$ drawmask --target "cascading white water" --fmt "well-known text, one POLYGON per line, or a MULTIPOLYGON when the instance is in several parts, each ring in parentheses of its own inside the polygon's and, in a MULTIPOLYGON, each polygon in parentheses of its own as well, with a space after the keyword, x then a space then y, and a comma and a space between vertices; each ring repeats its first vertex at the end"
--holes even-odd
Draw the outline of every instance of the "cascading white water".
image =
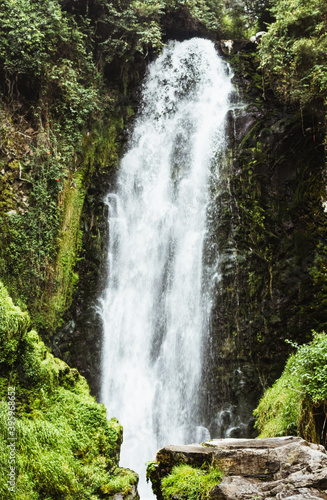
MULTIPOLYGON (((209 199, 209 179, 214 157, 224 146, 224 129, 231 84, 224 61, 220 60, 211 41, 195 38, 182 42, 171 42, 150 66, 143 89, 141 110, 136 120, 128 149, 120 165, 116 193, 108 195, 109 218, 108 285, 100 305, 104 328, 102 364, 102 401, 107 407, 110 415, 116 416, 124 426, 124 443, 122 448, 121 465, 135 470, 144 477, 145 462, 154 458, 156 450, 164 444, 190 442, 209 437, 199 421, 198 396, 202 364, 202 348, 207 329, 204 298, 208 300, 202 267, 203 242, 206 231, 206 210, 209 199)), ((141 483, 139 489, 141 498, 148 496, 141 483)))

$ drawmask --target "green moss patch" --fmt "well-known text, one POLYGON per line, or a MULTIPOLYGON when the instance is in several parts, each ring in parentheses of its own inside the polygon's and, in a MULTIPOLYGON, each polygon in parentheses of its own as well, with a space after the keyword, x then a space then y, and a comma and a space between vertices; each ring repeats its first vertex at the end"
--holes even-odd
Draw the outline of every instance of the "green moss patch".
POLYGON ((204 500, 209 498, 209 493, 214 487, 216 485, 220 483, 222 478, 222 472, 214 468, 207 470, 195 468, 185 464, 182 464, 177 466, 173 467, 171 474, 162 479, 161 486, 162 493, 164 500, 169 500, 173 499, 175 495, 181 500, 204 500))
POLYGON ((324 443, 326 437, 323 432, 319 432, 319 416, 326 417, 327 397, 327 335, 314 333, 314 338, 310 343, 299 346, 293 343, 297 350, 288 360, 282 376, 265 393, 254 413, 257 420, 256 425, 260 432, 260 437, 269 437, 293 434, 298 434, 311 441, 324 443))
POLYGON ((29 500, 74 499, 79 498, 88 499, 109 498, 118 492, 129 494, 137 481, 137 475, 131 471, 118 468, 120 448, 122 440, 122 427, 115 418, 108 421, 105 407, 97 403, 90 393, 85 379, 75 370, 62 361, 53 357, 49 352, 35 331, 29 331, 29 317, 13 304, 5 288, 0 282, 0 310, 3 320, 0 327, 0 344, 2 355, 0 362, 0 432, 3 437, 0 446, 0 497, 10 499, 16 498, 29 500), (10 449, 7 445, 15 442, 15 468, 16 478, 15 491, 9 491, 8 486, 10 449), (14 440, 9 439, 12 435, 8 423, 8 403, 14 397, 15 419, 14 440), (10 387, 14 388, 13 396, 10 387))

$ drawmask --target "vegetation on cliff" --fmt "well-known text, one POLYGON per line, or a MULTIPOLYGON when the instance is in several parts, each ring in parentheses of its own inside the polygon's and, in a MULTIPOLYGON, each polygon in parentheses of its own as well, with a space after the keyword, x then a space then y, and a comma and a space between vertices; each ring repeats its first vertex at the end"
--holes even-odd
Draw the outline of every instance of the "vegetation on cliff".
POLYGON ((302 108, 310 105, 312 110, 319 112, 321 106, 327 106, 327 6, 324 0, 278 0, 273 3, 271 10, 275 20, 269 27, 267 33, 262 38, 259 50, 261 65, 265 76, 273 87, 284 100, 300 103, 302 108))
POLYGON ((86 34, 73 18, 66 15, 57 1, 38 2, 18 0, 3 2, 0 14, 0 70, 2 78, 1 121, 1 157, 2 181, 0 185, 2 238, 0 244, 1 261, 0 268, 1 275, 15 300, 31 311, 33 324, 38 323, 45 327, 42 311, 49 314, 49 299, 62 285, 62 273, 72 285, 69 290, 65 290, 64 307, 57 307, 57 317, 51 310, 47 328, 55 327, 58 323, 58 317, 68 305, 73 286, 77 278, 73 273, 74 258, 71 263, 67 254, 65 262, 56 259, 62 239, 69 234, 72 251, 76 254, 79 244, 79 222, 85 187, 85 167, 78 158, 82 147, 82 137, 90 124, 91 114, 96 114, 99 104, 98 74, 90 52, 86 34), (67 211, 74 215, 77 222, 67 226, 67 211), (67 198, 75 198, 76 202, 67 207, 67 198))
MULTIPOLYGON (((224 408, 235 410, 247 422, 244 409, 256 404, 257 393, 250 388, 261 386, 262 391, 274 382, 281 372, 292 347, 284 342, 285 337, 301 344, 312 339, 312 330, 325 331, 327 323, 326 309, 327 293, 326 268, 327 264, 326 184, 326 3, 274 0, 271 4, 269 23, 262 27, 266 32, 252 44, 237 52, 231 59, 242 95, 249 105, 246 112, 231 120, 230 131, 236 135, 236 141, 230 143, 231 159, 226 168, 228 180, 221 196, 215 186, 216 203, 213 223, 215 230, 211 244, 216 244, 223 256, 221 260, 222 281, 216 295, 216 305, 213 312, 213 345, 209 359, 208 384, 217 401, 223 396, 227 384, 229 389, 224 408), (241 389, 244 385, 249 389, 247 394, 241 389)), ((244 430, 241 425, 233 431, 233 437, 239 437, 244 430)), ((325 420, 317 418, 316 423, 321 432, 325 420)), ((214 406, 209 411, 208 422, 215 410, 214 406)), ((232 423, 223 423, 226 429, 232 423)))
POLYGON ((229 158, 225 168, 227 181, 222 176, 221 185, 213 187, 215 203, 212 217, 213 237, 208 246, 208 258, 215 244, 221 254, 220 272, 223 280, 217 286, 213 311, 211 356, 207 356, 207 376, 212 405, 208 412, 208 423, 213 426, 212 434, 216 436, 233 426, 232 437, 239 437, 249 432, 248 422, 260 394, 280 376, 292 348, 283 341, 286 337, 300 344, 312 340, 312 328, 323 332, 327 325, 326 304, 326 248, 327 234, 326 213, 322 202, 326 199, 323 111, 318 117, 310 106, 302 110, 299 103, 282 101, 272 90, 258 69, 258 50, 254 54, 255 45, 249 46, 251 54, 246 49, 233 57, 236 77, 248 106, 244 113, 240 112, 230 124, 231 137, 229 158), (212 423, 212 415, 222 409, 223 423, 212 423))
POLYGON ((107 498, 120 491, 128 493, 137 482, 136 474, 118 467, 120 447, 122 440, 122 428, 116 419, 107 420, 106 409, 91 397, 85 379, 74 369, 70 369, 66 363, 53 357, 35 331, 30 329, 30 317, 14 305, 4 286, 0 282, 0 347, 1 351, 0 368, 0 387, 1 395, 0 412, 1 450, 0 497, 5 498, 36 499, 74 499, 80 496, 86 499, 107 498), (10 460, 10 451, 13 442, 16 453, 13 453, 16 478, 15 492, 8 489, 10 460), (8 402, 12 403, 14 418, 9 419, 8 402))
POLYGON ((295 354, 292 354, 288 360, 282 376, 265 393, 254 413, 257 419, 257 427, 260 433, 260 437, 270 437, 297 434, 312 442, 327 444, 327 430, 326 426, 327 414, 327 335, 314 333, 314 338, 310 343, 299 346, 293 343, 293 347, 297 349, 295 354))

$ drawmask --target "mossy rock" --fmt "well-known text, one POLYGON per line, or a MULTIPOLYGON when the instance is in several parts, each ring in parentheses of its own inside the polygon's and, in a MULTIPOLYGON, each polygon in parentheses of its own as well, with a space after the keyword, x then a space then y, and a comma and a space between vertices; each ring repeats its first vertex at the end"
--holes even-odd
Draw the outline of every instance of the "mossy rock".
POLYGON ((50 500, 83 498, 92 500, 112 497, 114 493, 121 492, 124 498, 131 494, 137 497, 136 488, 138 478, 135 473, 118 467, 123 428, 115 418, 108 420, 105 405, 98 404, 90 394, 86 381, 75 369, 71 369, 66 363, 52 355, 41 340, 35 330, 29 331, 30 320, 28 315, 14 305, 5 288, 0 282, 0 310, 3 321, 0 328, 0 340, 4 354, 0 363, 0 389, 2 402, 0 406, 0 429, 4 438, 1 443, 0 497, 10 499, 16 498, 42 500, 46 498, 50 500), (10 432, 14 432, 16 478, 15 491, 8 490, 9 465, 8 461, 10 450, 7 444, 13 442, 8 439, 10 432), (15 417, 14 431, 8 427, 8 401, 14 401, 15 417))

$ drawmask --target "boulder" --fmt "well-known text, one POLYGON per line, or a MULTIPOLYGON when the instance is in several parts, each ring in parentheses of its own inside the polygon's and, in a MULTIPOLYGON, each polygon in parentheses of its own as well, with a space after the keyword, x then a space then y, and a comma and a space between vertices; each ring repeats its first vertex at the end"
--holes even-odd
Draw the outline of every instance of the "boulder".
MULTIPOLYGON (((205 465, 211 465, 220 469, 224 474, 223 480, 210 491, 210 500, 228 500, 257 499, 276 500, 327 499, 327 454, 323 446, 310 443, 299 437, 286 437, 259 439, 218 439, 199 444, 173 446, 168 446, 158 451, 156 459, 157 465, 155 470, 156 484, 165 476, 171 472, 173 466, 181 463, 185 463, 197 467, 205 465)), ((161 494, 157 488, 157 496, 161 499, 161 494)))

